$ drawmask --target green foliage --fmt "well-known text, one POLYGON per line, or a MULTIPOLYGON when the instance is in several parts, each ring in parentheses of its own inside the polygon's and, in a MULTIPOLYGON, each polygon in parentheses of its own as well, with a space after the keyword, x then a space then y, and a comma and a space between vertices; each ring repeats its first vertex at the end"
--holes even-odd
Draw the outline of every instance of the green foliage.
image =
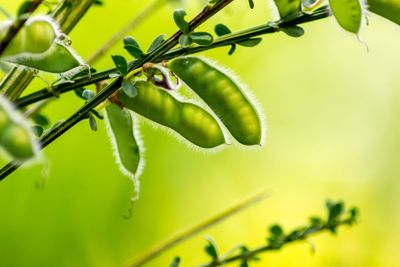
POLYGON ((165 36, 165 34, 160 34, 162 35, 157 36, 153 41, 149 47, 147 51, 147 53, 152 53, 154 51, 163 44, 165 36))
POLYGON ((204 249, 208 256, 210 256, 212 261, 217 261, 219 257, 218 252, 218 250, 214 240, 213 241, 212 237, 207 237, 206 240, 207 240, 207 244, 204 249))
POLYGON ((140 47, 138 43, 133 37, 129 36, 128 36, 123 39, 124 47, 130 55, 131 55, 135 58, 141 58, 145 55, 144 54, 140 47))
POLYGON ((287 27, 281 28, 282 31, 288 35, 295 38, 300 37, 304 35, 304 29, 298 26, 290 26, 292 27, 287 27))
POLYGON ((117 55, 111 55, 112 59, 116 67, 121 74, 121 75, 126 76, 128 73, 128 64, 126 60, 123 56, 117 55))
POLYGON ((184 18, 186 16, 186 12, 184 10, 180 9, 179 10, 175 10, 174 15, 174 19, 175 23, 178 27, 183 33, 184 34, 179 37, 179 42, 182 47, 188 47, 193 43, 204 46, 210 45, 213 41, 213 36, 210 34, 206 32, 190 32, 190 28, 189 23, 186 22, 184 18))
POLYGON ((234 262, 239 262, 239 267, 250 266, 251 262, 258 261, 260 260, 258 256, 263 253, 270 251, 280 250, 284 246, 297 241, 307 240, 311 236, 326 231, 336 233, 336 229, 344 225, 347 225, 351 226, 357 222, 359 217, 358 209, 353 207, 346 211, 345 206, 343 202, 335 202, 327 201, 326 206, 328 213, 326 220, 316 216, 311 217, 308 225, 298 227, 290 231, 286 234, 281 225, 277 224, 271 225, 268 229, 268 234, 265 245, 251 249, 244 245, 240 245, 236 246, 226 254, 223 256, 219 256, 217 246, 215 242, 211 237, 207 238, 207 244, 205 247, 205 251, 212 261, 204 264, 198 265, 198 267, 207 267, 220 266, 234 262), (335 228, 335 232, 331 230, 335 228))
POLYGON ((177 267, 179 266, 181 261, 180 258, 181 257, 175 257, 173 261, 171 262, 170 267, 177 267))

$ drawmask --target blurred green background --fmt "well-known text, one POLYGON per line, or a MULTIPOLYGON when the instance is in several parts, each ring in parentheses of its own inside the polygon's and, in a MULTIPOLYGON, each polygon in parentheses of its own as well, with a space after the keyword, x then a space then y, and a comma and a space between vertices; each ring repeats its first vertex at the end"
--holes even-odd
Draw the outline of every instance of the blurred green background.
MULTIPOLYGON (((256 266, 336 266, 356 267, 399 266, 400 212, 398 204, 400 200, 400 82, 399 67, 400 27, 371 13, 368 26, 363 29, 361 37, 369 46, 369 54, 356 37, 341 30, 332 18, 304 25, 307 34, 300 39, 291 38, 282 33, 266 36, 261 44, 253 49, 241 48, 232 56, 227 55, 227 47, 204 53, 239 74, 241 79, 252 91, 265 112, 268 128, 266 144, 263 148, 245 149, 233 144, 217 154, 198 153, 169 135, 146 124, 141 127, 146 148, 146 167, 141 178, 141 198, 135 205, 132 220, 124 220, 133 188, 129 179, 119 174, 104 127, 94 134, 83 122, 44 150, 48 163, 25 167, 0 183, 0 266, 9 267, 92 267, 107 267, 122 266, 166 238, 203 220, 261 189, 267 189, 272 196, 259 204, 202 233, 169 251, 145 266, 167 266, 175 255, 183 257, 183 266, 193 266, 208 260, 203 251, 205 234, 214 236, 223 252, 243 241, 251 246, 263 244, 268 224, 280 222, 287 228, 303 224, 310 214, 324 214, 325 199, 343 200, 361 209, 361 222, 352 229, 342 228, 337 237, 325 234, 312 239, 318 249, 313 256, 307 244, 291 245, 280 252, 265 254, 256 266), (44 189, 37 189, 34 184, 40 180, 49 165, 49 179, 44 189)), ((99 8, 92 8, 72 33, 73 46, 85 59, 151 1, 114 0, 99 8)), ((222 22, 237 30, 267 22, 273 18, 265 1, 255 1, 255 10, 248 9, 246 1, 237 1, 201 28, 210 31, 216 23, 222 22)), ((176 30, 171 15, 176 5, 168 4, 154 10, 154 14, 131 33, 145 47, 160 33, 172 34, 176 30)), ((71 93, 52 103, 45 112, 54 122, 69 115, 83 104, 71 93)), ((197 0, 186 6, 190 18, 202 8, 197 0)), ((13 13, 21 1, 1 0, 1 4, 13 13)), ((107 56, 94 67, 101 69, 113 66, 111 59, 107 56)), ((112 52, 126 55, 120 43, 112 52)), ((43 87, 43 82, 36 81, 32 90, 43 87)))

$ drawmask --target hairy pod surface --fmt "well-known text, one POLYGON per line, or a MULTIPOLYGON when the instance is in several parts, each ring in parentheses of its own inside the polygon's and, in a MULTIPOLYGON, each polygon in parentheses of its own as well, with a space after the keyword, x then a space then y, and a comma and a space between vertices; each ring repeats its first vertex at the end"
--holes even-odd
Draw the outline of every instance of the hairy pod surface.
POLYGON ((151 83, 142 81, 138 81, 133 84, 137 89, 138 95, 132 98, 128 96, 121 89, 119 93, 119 98, 123 106, 151 120, 169 128, 175 131, 192 143, 203 148, 213 148, 225 143, 224 135, 220 126, 214 117, 205 110, 199 106, 194 104, 180 101, 164 90, 155 86, 151 83))
POLYGON ((0 146, 10 155, 14 158, 18 160, 26 160, 34 157, 37 153, 39 145, 35 139, 33 134, 28 124, 18 112, 13 109, 6 99, 0 96, 0 146))
POLYGON ((362 22, 363 16, 363 7, 360 0, 329 0, 329 5, 333 15, 340 26, 344 29, 352 33, 357 34, 360 30, 362 22))
POLYGON ((62 73, 67 72, 73 69, 84 65, 83 61, 77 56, 73 50, 66 46, 55 41, 48 50, 43 53, 39 54, 29 54, 31 55, 24 54, 14 57, 5 58, 6 62, 22 65, 39 70, 52 73, 62 73))
POLYGON ((227 74, 217 69, 198 57, 186 56, 188 57, 180 57, 172 60, 168 63, 168 67, 181 79, 197 94, 205 101, 221 120, 235 139, 239 142, 245 145, 257 145, 261 144, 262 138, 262 128, 261 119, 253 104, 245 94, 242 88, 227 74))
MULTIPOLYGON (((58 35, 58 30, 54 23, 48 17, 38 16, 40 17, 30 18, 13 39, 10 44, 3 53, 3 57, 9 57, 16 56, 23 53, 31 53, 33 54, 42 53, 48 50, 58 35)), ((5 36, 9 28, 13 22, 12 20, 8 20, 1 23, 0 28, 0 39, 5 36)))
MULTIPOLYGON (((6 62, 29 67, 37 70, 54 73, 61 73, 68 72, 73 69, 84 65, 83 60, 68 46, 59 41, 58 39, 61 34, 56 24, 48 17, 39 16, 28 20, 26 24, 18 33, 4 52, 0 60, 6 62)), ((5 21, 0 26, 0 37, 4 36, 12 22, 13 21, 5 21)))
POLYGON ((135 134, 133 122, 133 118, 128 110, 124 110, 114 104, 111 104, 106 107, 107 118, 110 128, 112 137, 114 138, 116 148, 118 153, 119 161, 123 166, 132 176, 136 176, 140 169, 141 161, 141 149, 139 145, 140 141, 136 140, 139 138, 135 134))

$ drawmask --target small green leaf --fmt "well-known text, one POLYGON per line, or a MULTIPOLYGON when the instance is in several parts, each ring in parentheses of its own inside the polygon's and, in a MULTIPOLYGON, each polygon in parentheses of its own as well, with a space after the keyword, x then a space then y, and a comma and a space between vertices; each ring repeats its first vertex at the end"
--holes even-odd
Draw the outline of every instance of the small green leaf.
POLYGON ((33 126, 32 127, 32 131, 36 137, 39 137, 37 138, 41 137, 44 131, 43 127, 42 127, 39 125, 35 125, 33 126))
POLYGON ((124 45, 131 45, 135 46, 141 51, 139 43, 131 36, 127 36, 125 37, 124 37, 123 41, 124 45))
POLYGON ((213 36, 210 34, 206 32, 194 32, 189 34, 189 38, 195 43, 199 45, 206 46, 212 44, 213 40, 213 36))
POLYGON ((170 265, 170 267, 177 267, 179 266, 181 261, 180 257, 176 256, 173 260, 170 265))
POLYGON ((128 72, 128 64, 125 58, 119 55, 113 55, 111 56, 113 60, 116 67, 120 73, 125 77, 128 72))
POLYGON ((253 9, 254 8, 254 4, 253 0, 248 0, 250 8, 253 9))
POLYGON ((232 44, 230 50, 228 51, 228 55, 232 55, 236 50, 236 45, 234 44, 232 44))
POLYGON ((186 16, 186 12, 182 9, 177 9, 179 10, 175 10, 173 14, 174 20, 179 29, 185 34, 188 34, 189 32, 189 24, 185 21, 184 17, 186 16))
POLYGON ((331 222, 338 219, 343 213, 344 211, 344 203, 342 202, 333 203, 329 201, 328 201, 326 205, 327 207, 329 212, 328 221, 331 222))
POLYGON ((95 0, 95 2, 93 4, 96 6, 103 6, 104 4, 103 0, 95 0))
POLYGON ((231 31, 226 25, 222 24, 217 24, 214 29, 216 34, 218 35, 216 36, 221 36, 226 35, 231 33, 231 31))
POLYGON ((192 40, 188 35, 184 34, 179 37, 179 44, 183 47, 189 47, 193 42, 192 40))
POLYGON ((309 220, 312 227, 318 227, 323 225, 324 224, 323 220, 319 217, 315 216, 312 217, 311 216, 309 220))
POLYGON ((86 101, 90 101, 91 99, 95 97, 95 93, 93 91, 85 89, 82 93, 82 98, 86 100, 86 101))
POLYGON ((250 38, 252 39, 248 39, 243 41, 238 42, 237 44, 241 46, 248 47, 253 47, 259 44, 262 40, 262 38, 250 38))
POLYGON ((351 225, 357 222, 357 221, 359 217, 359 212, 358 208, 354 207, 349 210, 350 219, 349 217, 350 221, 349 224, 351 225))
POLYGON ((74 92, 78 97, 83 99, 86 100, 82 95, 83 93, 86 89, 82 87, 74 89, 74 92))
POLYGON ((271 226, 270 229, 271 234, 276 237, 281 237, 283 234, 283 230, 280 225, 276 225, 278 224, 271 226))
POLYGON ((148 50, 147 49, 147 53, 150 53, 157 49, 160 45, 164 42, 165 34, 160 34, 162 35, 157 36, 151 44, 148 50))
POLYGON ((23 15, 27 13, 31 7, 33 3, 33 1, 24 1, 20 6, 18 10, 17 15, 19 16, 23 15))
POLYGON ((139 43, 132 37, 131 36, 127 36, 123 39, 124 47, 130 55, 131 55, 135 58, 141 58, 144 54, 140 47, 139 43))
POLYGON ((97 123, 95 118, 90 112, 89 117, 89 124, 91 129, 95 132, 97 131, 98 127, 97 128, 97 123))
POLYGON ((41 126, 45 126, 49 125, 49 119, 45 116, 41 114, 36 114, 32 116, 33 121, 39 125, 41 126))
POLYGON ((135 87, 133 82, 130 82, 126 80, 125 79, 122 83, 122 88, 125 93, 125 94, 131 98, 136 97, 138 92, 137 91, 136 87, 135 87))
POLYGON ((218 260, 218 253, 217 248, 215 242, 211 237, 207 237, 206 240, 207 240, 207 244, 204 248, 205 252, 215 261, 216 260, 218 260))
POLYGON ((144 54, 141 49, 137 47, 137 46, 129 44, 125 44, 127 45, 124 45, 124 49, 132 56, 137 59, 141 58, 144 54))
POLYGON ((297 38, 297 37, 301 37, 305 33, 303 28, 298 26, 293 26, 289 27, 285 27, 280 29, 289 36, 297 38))

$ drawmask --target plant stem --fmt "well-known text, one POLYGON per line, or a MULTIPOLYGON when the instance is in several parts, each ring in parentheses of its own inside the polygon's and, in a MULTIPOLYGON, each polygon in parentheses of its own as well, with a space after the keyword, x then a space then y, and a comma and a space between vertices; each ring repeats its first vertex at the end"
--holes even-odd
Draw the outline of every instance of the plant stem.
POLYGON ((123 27, 120 31, 116 33, 105 43, 101 47, 88 57, 87 62, 90 66, 94 64, 104 55, 118 42, 141 23, 144 20, 151 15, 153 15, 155 11, 157 11, 160 4, 166 1, 164 0, 154 0, 146 6, 143 10, 123 27))
MULTIPOLYGON (((179 56, 193 54, 220 47, 227 46, 255 37, 266 34, 273 33, 280 31, 280 28, 288 27, 313 21, 328 17, 330 14, 325 8, 311 15, 304 15, 291 21, 283 22, 276 27, 271 24, 265 24, 221 37, 216 39, 210 46, 197 46, 186 48, 178 48, 171 50, 155 61, 155 63, 174 58, 179 56)), ((115 68, 100 72, 92 75, 92 79, 89 81, 86 77, 77 79, 74 83, 64 84, 53 87, 53 91, 57 94, 60 94, 68 92, 77 88, 108 79, 110 74, 118 74, 118 72, 115 68)), ((46 88, 33 93, 19 99, 15 101, 16 106, 20 108, 55 95, 46 88)))
POLYGON ((176 235, 163 243, 158 245, 149 251, 139 259, 128 265, 130 267, 138 267, 154 259, 162 253, 166 251, 176 245, 192 237, 200 232, 221 222, 232 216, 237 213, 242 211, 265 199, 267 195, 265 191, 263 191, 243 201, 242 201, 235 205, 212 217, 191 228, 176 235))
POLYGON ((31 2, 30 6, 23 15, 22 17, 16 19, 15 21, 10 27, 4 38, 0 41, 0 57, 2 54, 13 39, 24 25, 29 18, 29 17, 39 6, 42 2, 44 0, 35 0, 31 2))
MULTIPOLYGON (((110 85, 104 88, 104 89, 69 118, 58 126, 54 128, 40 139, 41 148, 44 148, 86 117, 88 113, 98 105, 107 99, 116 91, 121 87, 122 78, 120 77, 114 80, 110 85)), ((142 59, 133 62, 129 67, 130 71, 140 67, 147 62, 154 62, 171 49, 178 44, 179 37, 184 33, 178 31, 173 35, 158 48, 154 51, 146 56, 142 59)), ((226 6, 235 0, 222 0, 212 5, 208 4, 189 24, 191 31, 221 10, 226 6)), ((23 164, 23 162, 12 161, 0 170, 0 181, 6 178, 10 174, 23 164)))
MULTIPOLYGON (((211 267, 222 266, 226 264, 238 261, 250 261, 256 256, 262 253, 270 251, 275 251, 279 250, 284 246, 295 242, 307 240, 310 237, 319 233, 329 231, 329 226, 327 224, 320 226, 313 226, 306 229, 302 234, 297 237, 293 239, 289 239, 285 238, 280 246, 274 246, 269 244, 256 248, 252 250, 248 250, 236 255, 229 257, 221 259, 216 260, 211 262, 199 265, 196 267, 211 267)), ((353 223, 351 218, 347 218, 336 222, 334 227, 338 227, 344 225, 350 225, 353 223)))

